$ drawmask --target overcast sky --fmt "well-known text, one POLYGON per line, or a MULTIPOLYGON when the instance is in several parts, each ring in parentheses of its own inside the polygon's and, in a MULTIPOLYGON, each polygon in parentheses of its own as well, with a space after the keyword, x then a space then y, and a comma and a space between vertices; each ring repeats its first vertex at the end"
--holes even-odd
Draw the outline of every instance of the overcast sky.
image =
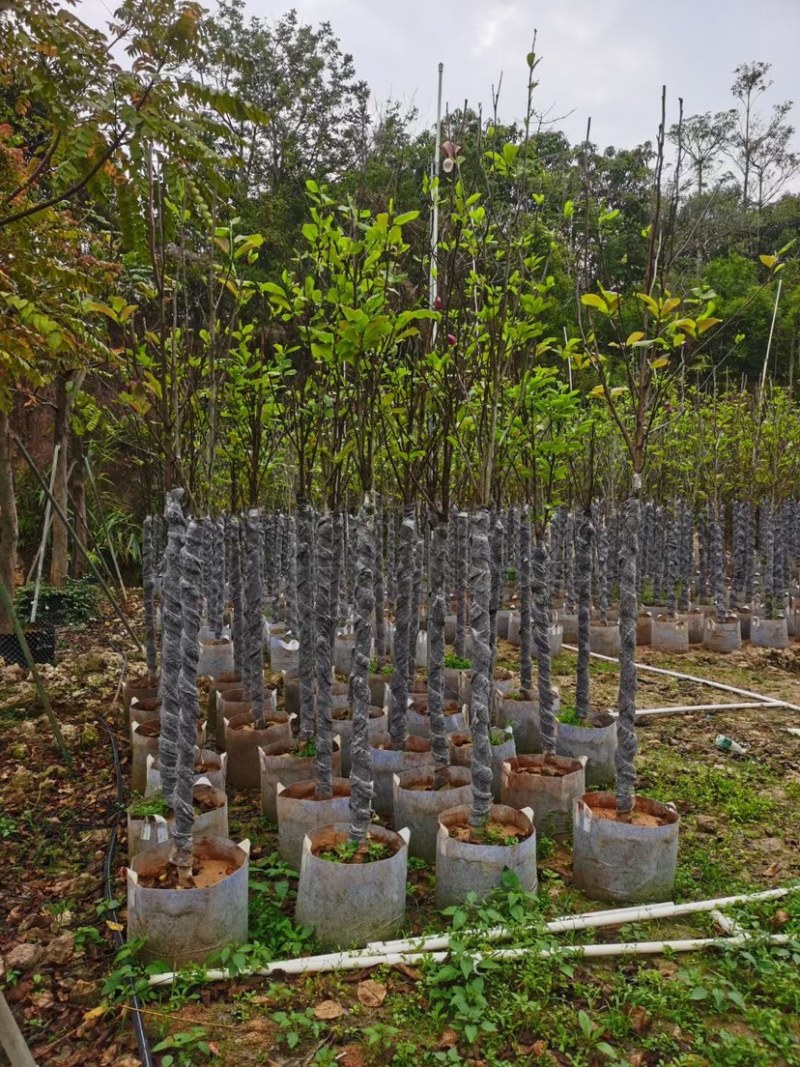
MULTIPOLYGON (((504 74, 500 113, 506 118, 521 117, 525 108, 526 56, 535 28, 538 32, 537 52, 542 56, 536 102, 538 109, 567 116, 559 125, 573 141, 583 138, 588 117, 592 116, 592 140, 599 145, 629 146, 654 137, 658 126, 661 84, 667 84, 670 123, 677 118, 678 96, 684 97, 686 115, 730 107, 733 70, 740 63, 761 60, 771 63, 774 85, 764 99, 766 105, 786 99, 798 101, 791 118, 800 127, 800 0, 545 0, 296 0, 295 5, 268 0, 247 0, 248 11, 269 20, 278 17, 293 5, 305 22, 330 21, 345 51, 353 53, 358 74, 369 82, 378 103, 392 97, 415 103, 426 121, 435 118, 437 63, 445 64, 444 96, 451 106, 491 104, 491 87, 504 74)), ((88 22, 103 22, 114 0, 85 0, 78 10, 88 22)))

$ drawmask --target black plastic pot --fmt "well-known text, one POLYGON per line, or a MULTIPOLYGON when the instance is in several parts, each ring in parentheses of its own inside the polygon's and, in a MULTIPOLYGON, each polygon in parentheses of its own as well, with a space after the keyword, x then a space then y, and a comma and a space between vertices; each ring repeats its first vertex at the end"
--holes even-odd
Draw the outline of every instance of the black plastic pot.
MULTIPOLYGON (((55 627, 42 625, 33 628, 24 630, 25 637, 35 663, 55 663, 55 627)), ((17 664, 21 666, 28 666, 16 634, 11 634, 0 634, 0 655, 6 664, 17 664)))

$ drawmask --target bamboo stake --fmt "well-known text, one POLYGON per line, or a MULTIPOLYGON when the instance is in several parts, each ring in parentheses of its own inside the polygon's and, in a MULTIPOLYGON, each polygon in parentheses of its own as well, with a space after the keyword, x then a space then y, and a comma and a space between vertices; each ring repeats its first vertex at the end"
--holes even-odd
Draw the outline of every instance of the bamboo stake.
POLYGON ((34 595, 30 616, 30 623, 35 622, 36 618, 46 546, 50 529, 52 517, 52 507, 50 498, 53 494, 57 470, 58 457, 60 449, 60 443, 56 443, 54 447, 50 481, 49 494, 46 503, 43 532, 37 556, 37 568, 34 595))
POLYGON ((37 1067, 36 1063, 9 1007, 2 991, 0 991, 0 1043, 7 1054, 12 1067, 37 1067))
POLYGON ((51 501, 57 515, 65 525, 79 551, 97 579, 118 617, 133 640, 140 653, 144 656, 145 650, 116 599, 91 558, 88 551, 81 541, 72 525, 58 503, 50 492, 44 480, 35 465, 31 457, 18 435, 14 434, 14 438, 45 493, 51 501))
POLYGON ((51 705, 40 674, 34 660, 14 606, 12 598, 2 582, 0 582, 0 601, 6 613, 12 622, 14 630, 29 669, 32 673, 39 697, 41 703, 49 720, 54 736, 65 762, 69 764, 72 760, 51 705))

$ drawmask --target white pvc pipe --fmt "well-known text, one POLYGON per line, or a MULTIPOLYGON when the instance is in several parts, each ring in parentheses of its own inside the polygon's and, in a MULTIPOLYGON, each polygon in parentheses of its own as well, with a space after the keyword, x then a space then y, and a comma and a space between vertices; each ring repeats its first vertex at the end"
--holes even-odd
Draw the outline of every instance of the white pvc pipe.
MULTIPOLYGON (((753 699, 775 708, 783 708, 800 712, 800 707, 775 698, 768 697, 754 692, 704 678, 667 669, 655 667, 649 664, 636 662, 636 669, 700 684, 753 699)), ((592 652, 589 656, 603 661, 613 663, 618 663, 618 658, 592 652)), ((576 653, 579 649, 575 646, 564 644, 562 648, 576 653)))
MULTIPOLYGON (((621 955, 658 954, 668 951, 680 952, 697 950, 720 945, 741 944, 753 940, 756 935, 743 933, 738 936, 657 941, 560 946, 551 950, 528 947, 480 952, 470 955, 478 964, 488 958, 495 960, 513 960, 531 954, 546 958, 562 955, 581 955, 587 957, 603 957, 621 955)), ((413 952, 396 952, 380 954, 352 955, 342 953, 337 955, 300 958, 288 961, 278 961, 256 969, 244 969, 234 974, 227 970, 206 970, 202 977, 209 982, 256 976, 270 977, 277 972, 296 975, 329 971, 356 970, 380 966, 417 965, 423 960, 423 954, 413 952)), ((171 984, 176 978, 175 971, 151 976, 148 983, 153 987, 171 984)), ((788 935, 771 935, 757 940, 770 944, 785 944, 792 940, 788 935)), ((449 957, 449 951, 438 951, 424 954, 424 959, 442 963, 449 957)))
MULTIPOLYGON (((543 958, 566 954, 590 957, 602 957, 624 955, 660 954, 666 951, 677 952, 694 951, 716 946, 742 944, 754 939, 754 935, 744 934, 738 936, 643 942, 628 942, 612 944, 597 944, 559 947, 553 950, 541 950, 535 953, 543 958)), ((513 960, 537 951, 534 949, 521 948, 481 954, 475 958, 479 960, 489 956, 494 960, 513 960)), ((786 944, 792 939, 787 935, 772 935, 757 940, 770 944, 786 944)))
MULTIPOLYGON (((557 918, 545 924, 545 930, 554 933, 580 929, 619 925, 662 918, 669 918, 757 901, 780 898, 795 890, 791 887, 767 890, 752 894, 743 894, 710 900, 680 904, 670 902, 613 909, 557 918)), ((412 951, 416 947, 417 952, 442 949, 449 945, 450 934, 441 934, 415 940, 400 940, 370 943, 365 947, 371 951, 385 952, 412 951)), ((480 936, 488 940, 501 940, 511 937, 515 932, 507 927, 496 927, 486 931, 470 930, 461 935, 480 936)))
MULTIPOLYGON (((764 708, 774 708, 778 705, 761 702, 751 702, 720 704, 712 704, 669 706, 655 708, 637 709, 635 718, 651 716, 665 716, 691 713, 696 712, 721 712, 733 710, 764 708)), ((609 712, 613 717, 617 717, 617 712, 613 710, 609 712)))
MULTIPOLYGON (((399 963, 418 964, 423 954, 428 958, 442 960, 448 957, 449 934, 441 937, 402 941, 374 943, 361 950, 340 952, 273 962, 262 968, 237 972, 237 976, 269 976, 276 972, 288 974, 321 973, 330 971, 353 970, 381 965, 392 966, 399 963), (432 947, 440 942, 442 948, 437 951, 432 947)), ((779 898, 798 890, 799 886, 778 888, 751 894, 743 894, 710 900, 681 904, 667 903, 616 909, 559 918, 545 925, 550 932, 596 926, 609 926, 655 918, 670 917, 755 901, 779 898)), ((586 956, 624 954, 629 943, 623 943, 620 953, 593 951, 617 946, 566 946, 563 951, 583 951, 586 956)), ((236 976, 224 969, 205 970, 204 981, 224 981, 236 976)), ((150 986, 169 985, 175 980, 176 971, 150 976, 150 986)), ((487 940, 513 936, 514 931, 505 927, 478 933, 487 940)), ((512 949, 493 954, 493 958, 516 958, 511 953, 520 954, 529 951, 512 949)), ((642 944, 669 947, 690 942, 650 942, 642 944)), ((642 949, 648 952, 663 951, 663 947, 642 949)), ((719 941, 700 942, 699 948, 719 941)), ((676 947, 675 951, 689 950, 676 947)))

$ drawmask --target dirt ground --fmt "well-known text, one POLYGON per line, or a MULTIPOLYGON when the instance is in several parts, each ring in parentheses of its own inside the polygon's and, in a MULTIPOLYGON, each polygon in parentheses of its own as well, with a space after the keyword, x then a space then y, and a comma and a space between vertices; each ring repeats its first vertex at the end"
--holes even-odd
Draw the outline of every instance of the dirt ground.
MULTIPOLYGON (((108 730, 118 739, 123 783, 127 783, 130 756, 117 688, 130 642, 121 625, 107 617, 98 624, 59 632, 58 666, 41 669, 72 758, 68 765, 60 756, 25 672, 13 666, 0 668, 0 856, 0 985, 39 1063, 62 1067, 109 1065, 132 1067, 139 1062, 125 997, 130 979, 147 987, 137 966, 123 955, 115 960, 114 927, 104 903, 103 867, 112 827, 119 827, 119 843, 113 858, 112 892, 124 906, 125 839, 108 730)), ((620 1037, 617 1060, 598 1050, 603 1034, 616 1034, 610 1007, 579 1024, 577 1051, 551 1029, 544 1033, 509 1022, 506 1045, 496 1036, 507 1023, 496 1025, 486 1050, 452 1006, 437 1016, 436 985, 413 968, 302 980, 241 979, 211 986, 184 985, 148 999, 142 1009, 152 1044, 167 1042, 155 1062, 282 1065, 321 1064, 502 1063, 630 1063, 800 1063, 778 1043, 764 1060, 749 1016, 730 1021, 731 1040, 756 1049, 750 1059, 680 1059, 683 1038, 656 1039, 652 1026, 639 1051, 620 1037), (673 1042, 675 1054, 652 1052, 673 1042)), ((676 901, 707 898, 744 890, 783 886, 800 877, 800 739, 799 711, 763 707, 647 718, 639 723, 639 789, 647 795, 674 802, 682 818, 676 901), (729 756, 714 746, 719 732, 747 747, 746 756, 729 756)), ((295 878, 275 857, 277 836, 249 797, 231 795, 231 837, 250 836, 255 890, 251 926, 276 958, 310 950, 291 924, 295 878)), ((698 649, 671 659, 641 647, 640 662, 693 674, 800 705, 800 641, 781 652, 746 647, 727 658, 698 649)), ((540 875, 546 916, 596 908, 572 888, 569 845, 540 841, 540 875)), ((747 700, 703 685, 640 672, 638 709, 747 700)), ((433 906, 433 871, 418 863, 410 873, 407 914, 408 934, 447 927, 453 918, 438 916, 433 906)), ((573 1023, 582 997, 592 1009, 592 996, 575 990, 606 987, 609 1001, 616 995, 612 968, 590 971, 584 966, 568 987, 573 1023)), ((618 677, 616 664, 592 661, 592 704, 600 711, 614 706, 618 677)), ((709 936, 706 918, 649 924, 645 937, 709 936)), ((565 651, 553 664, 563 706, 574 699, 575 655, 565 651)), ((517 652, 503 643, 498 662, 514 668, 517 652)), ((705 1026, 702 998, 692 990, 698 1006, 697 1027, 705 1026)), ((141 622, 138 600, 127 605, 137 623, 141 622)), ((552 1004, 563 1005, 564 997, 551 985, 552 1004)), ((618 939, 616 928, 598 939, 618 939)))

